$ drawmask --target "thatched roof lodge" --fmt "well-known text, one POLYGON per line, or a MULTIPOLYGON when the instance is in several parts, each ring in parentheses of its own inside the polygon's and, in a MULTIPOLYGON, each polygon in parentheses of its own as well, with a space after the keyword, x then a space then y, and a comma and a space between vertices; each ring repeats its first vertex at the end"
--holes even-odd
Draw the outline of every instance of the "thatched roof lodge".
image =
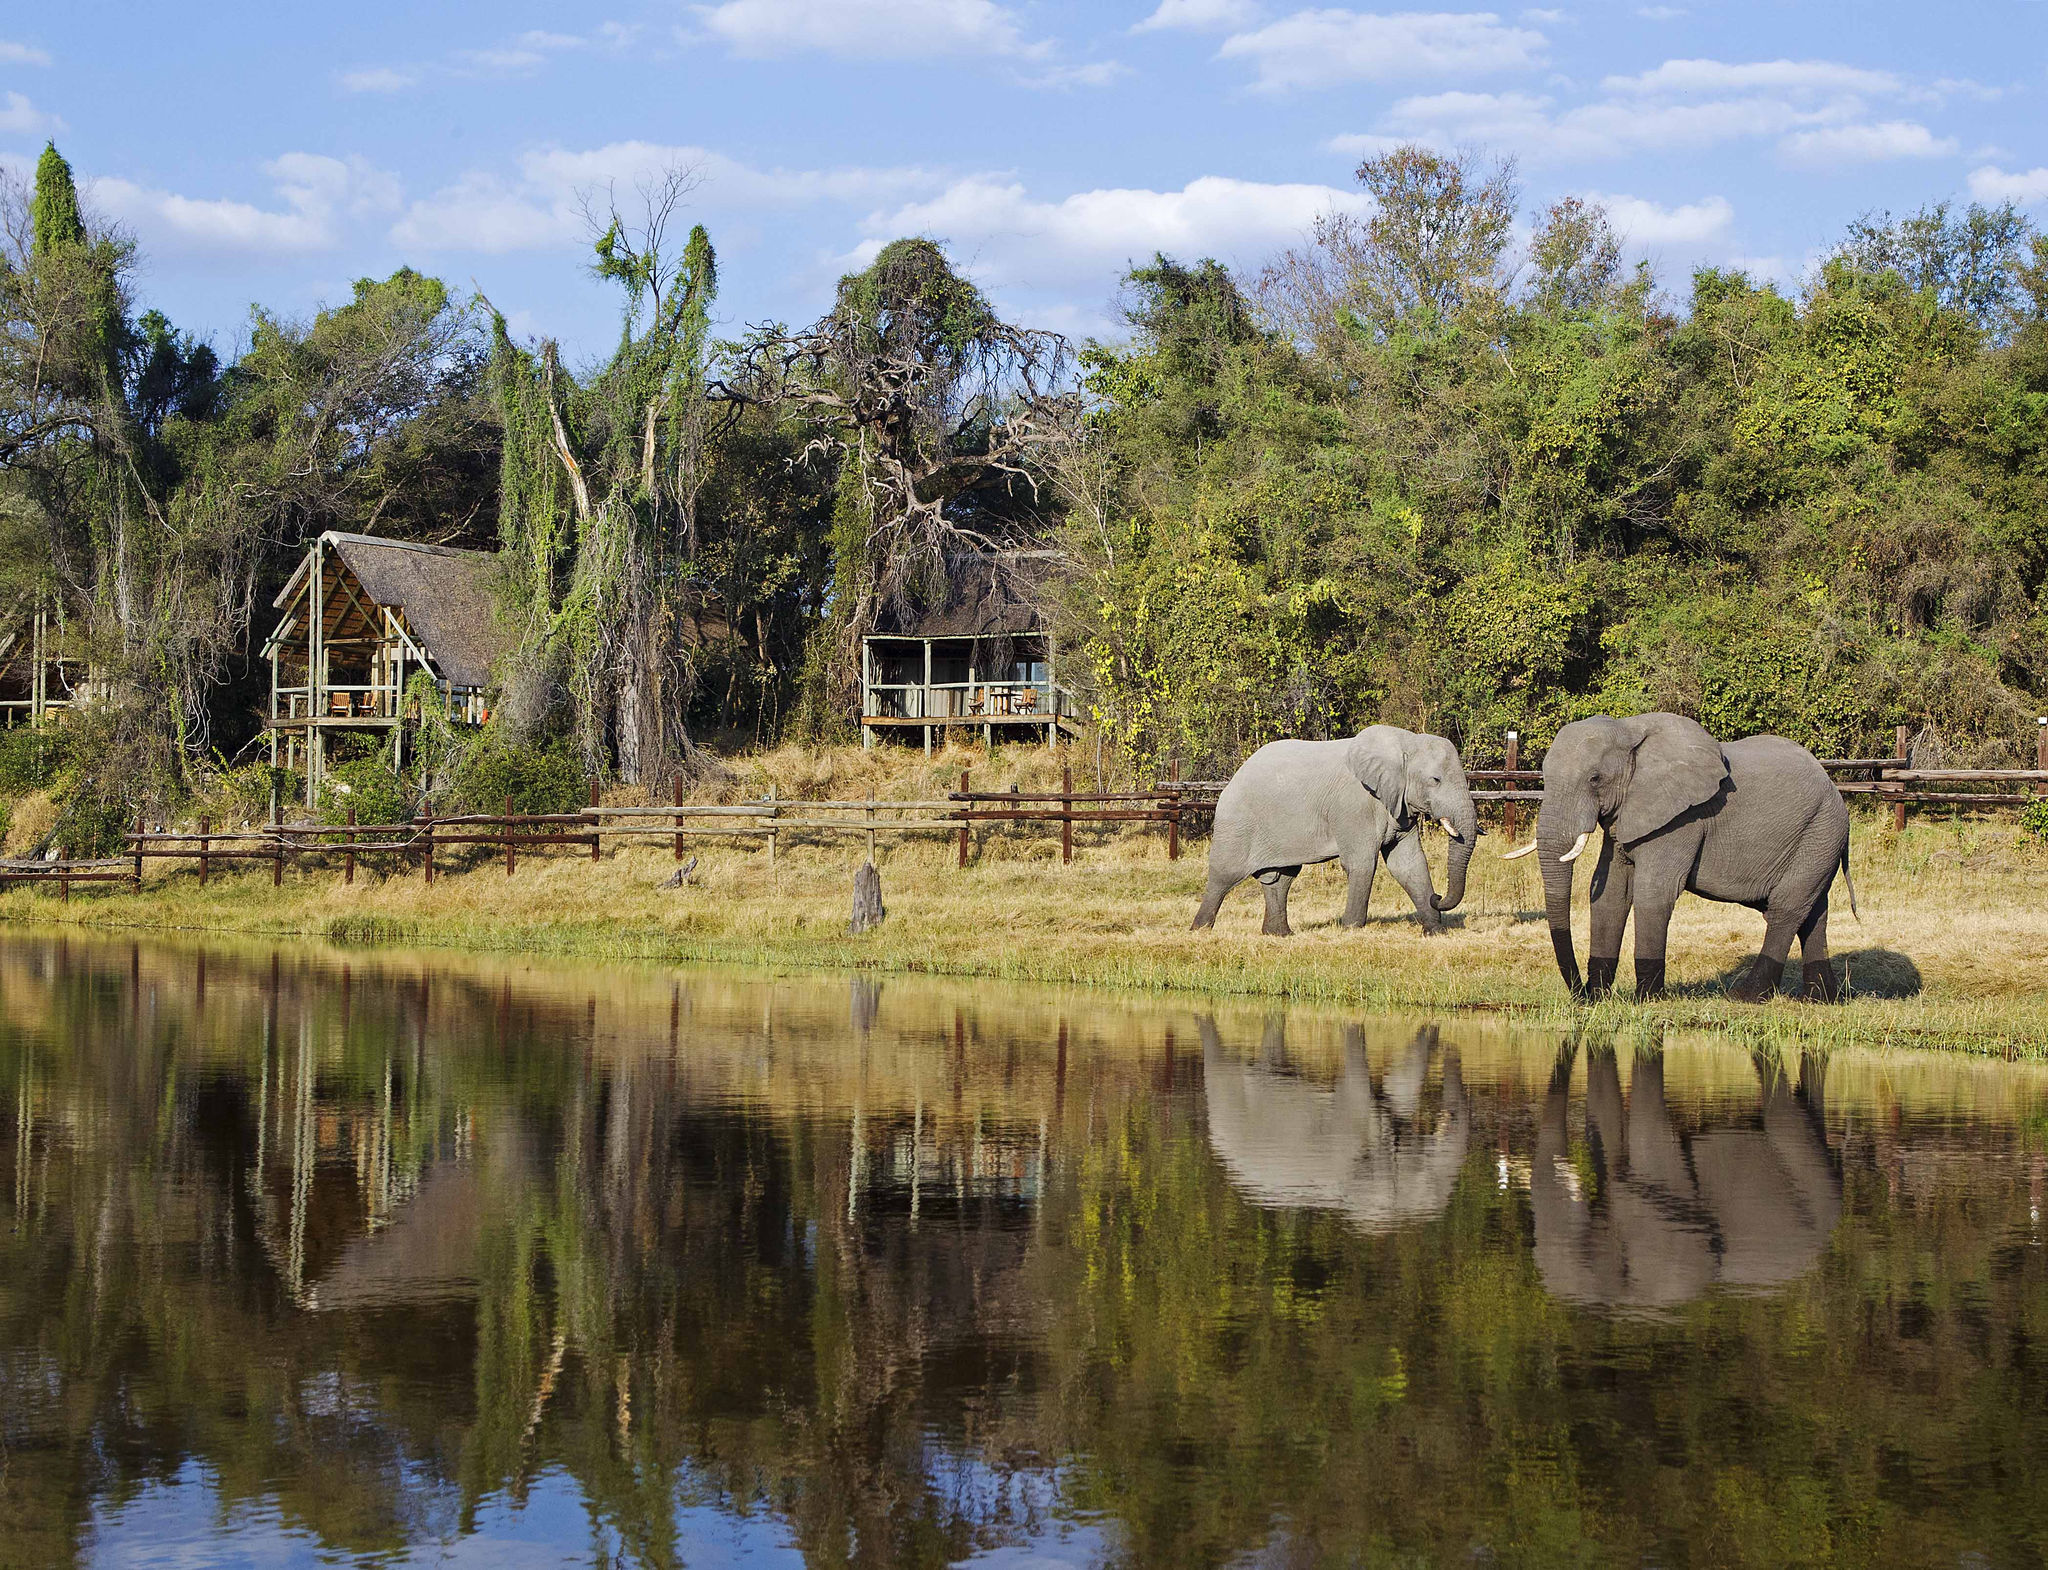
POLYGON ((1057 558, 1049 551, 963 552, 948 558, 943 586, 925 602, 887 607, 862 649, 862 732, 864 746, 888 735, 918 736, 928 753, 948 729, 980 729, 984 739, 1039 737, 1052 745, 1063 731, 1072 732, 1073 696, 1055 682, 1043 595, 1057 558))
POLYGON ((465 723, 482 724, 492 664, 512 642, 497 618, 493 585, 498 562, 488 553, 329 531, 312 542, 297 570, 273 602, 281 617, 263 652, 271 662, 270 728, 273 761, 305 769, 309 802, 325 768, 326 736, 334 730, 398 730, 401 759, 404 724, 418 716, 406 706, 405 689, 412 676, 425 671, 438 686, 452 718, 465 723))

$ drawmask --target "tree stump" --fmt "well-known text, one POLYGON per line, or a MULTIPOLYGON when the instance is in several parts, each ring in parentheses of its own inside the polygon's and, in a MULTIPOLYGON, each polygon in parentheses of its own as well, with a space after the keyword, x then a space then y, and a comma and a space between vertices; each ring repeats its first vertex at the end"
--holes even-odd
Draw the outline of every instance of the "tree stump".
POLYGON ((860 935, 880 926, 886 915, 878 870, 872 861, 864 863, 855 875, 851 918, 848 930, 850 935, 860 935))

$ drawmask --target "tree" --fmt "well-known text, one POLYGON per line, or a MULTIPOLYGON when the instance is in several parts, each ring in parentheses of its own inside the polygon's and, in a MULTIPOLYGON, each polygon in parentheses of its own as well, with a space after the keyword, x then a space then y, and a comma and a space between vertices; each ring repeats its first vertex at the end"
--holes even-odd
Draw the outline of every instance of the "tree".
POLYGON ((936 588, 952 552, 995 548, 1035 532, 1039 454, 1077 417, 1079 404, 1069 381, 1070 351, 1063 337, 1006 324, 932 240, 906 238, 884 247, 867 269, 840 279, 833 311, 803 332, 765 329, 749 345, 748 381, 754 397, 773 400, 817 424, 810 453, 838 462, 839 487, 834 526, 835 686, 851 686, 860 637, 872 628, 883 606, 936 588))
POLYGON ((1942 307, 1961 313, 1995 340, 2002 340, 2028 313, 2030 302, 2025 276, 2029 250, 2036 237, 2033 226, 2011 201, 1992 206, 1972 202, 1959 216, 1950 202, 1941 200, 1895 220, 1889 212, 1866 214, 1853 223, 1835 255, 1855 269, 1866 274, 1896 273, 1913 291, 1929 290, 1942 307))

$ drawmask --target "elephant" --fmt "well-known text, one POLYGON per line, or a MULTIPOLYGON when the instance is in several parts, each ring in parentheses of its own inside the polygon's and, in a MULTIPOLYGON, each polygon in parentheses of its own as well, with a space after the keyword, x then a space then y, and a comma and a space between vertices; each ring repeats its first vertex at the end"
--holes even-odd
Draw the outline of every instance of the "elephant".
POLYGON ((1477 812, 1456 747, 1444 738, 1376 724, 1348 739, 1331 741, 1283 740, 1263 745, 1237 769, 1217 800, 1206 890, 1192 928, 1211 928, 1225 895, 1246 877, 1257 877, 1265 892, 1264 934, 1288 937, 1287 901, 1292 882, 1305 865, 1341 858, 1349 884, 1342 925, 1364 925, 1380 856, 1413 902, 1425 934, 1441 930, 1441 914, 1463 902, 1468 864, 1479 834, 1477 812), (1452 839, 1445 893, 1437 897, 1421 842, 1423 822, 1440 821, 1452 839))
POLYGON ((1271 1208, 1315 1208, 1339 1211, 1364 1233, 1380 1234, 1439 1215, 1449 1202, 1469 1149, 1472 1120, 1456 1053, 1443 1054, 1442 1110, 1431 1120, 1421 1117, 1426 1072, 1437 1045, 1435 1029, 1422 1029, 1388 1069, 1376 1094, 1361 1029, 1346 1027, 1341 1078, 1326 1090, 1284 1070, 1284 1042, 1277 1021, 1268 1026, 1264 1062, 1246 1063, 1224 1056, 1213 1019, 1201 1024, 1209 1143, 1240 1192, 1256 1204, 1271 1208))
POLYGON ((1790 740, 1764 734, 1721 745, 1695 721, 1672 713, 1649 713, 1627 718, 1595 717, 1564 725, 1543 758, 1543 798, 1534 842, 1508 857, 1539 853, 1549 928, 1560 973, 1573 995, 1600 998, 1613 990, 1624 928, 1634 911, 1636 996, 1658 996, 1665 986, 1668 927, 1680 892, 1760 910, 1767 921, 1762 951, 1731 995, 1751 1003, 1776 993, 1794 934, 1801 940, 1804 996, 1832 1001, 1840 991, 1827 951, 1828 898, 1836 871, 1848 878, 1849 817, 1834 783, 1811 753, 1790 740), (1583 986, 1569 929, 1573 865, 1597 826, 1605 833, 1591 882, 1592 936, 1583 986))
POLYGON ((1666 1107, 1662 1053, 1637 1057, 1625 1107, 1614 1052, 1593 1052, 1587 1071, 1585 1168, 1573 1162, 1567 1117, 1573 1053, 1562 1052, 1539 1116, 1530 1180, 1535 1260, 1547 1290, 1561 1300, 1635 1310, 1666 1311, 1717 1287, 1754 1291, 1784 1285, 1812 1269, 1842 1213, 1842 1181, 1825 1140, 1819 1094, 1820 1059, 1804 1058, 1796 1091, 1777 1064, 1760 1058, 1761 1124, 1679 1133, 1666 1107))

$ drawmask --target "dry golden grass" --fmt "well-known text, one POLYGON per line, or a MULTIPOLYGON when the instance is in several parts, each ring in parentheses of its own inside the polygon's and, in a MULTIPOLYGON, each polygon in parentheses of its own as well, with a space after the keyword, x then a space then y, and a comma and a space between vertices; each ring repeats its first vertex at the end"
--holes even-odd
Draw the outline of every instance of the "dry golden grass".
MULTIPOLYGON (((525 857, 511 880, 490 851, 447 855, 435 884, 367 869, 347 888, 336 870, 293 869, 273 892, 266 869, 217 875, 202 891, 189 868, 156 862, 142 894, 80 892, 64 907, 45 891, 14 890, 0 900, 0 918, 402 942, 561 954, 970 976, 1433 1010, 1477 1008, 1631 1034, 1689 1027, 1788 1043, 1934 1045, 2048 1056, 2048 855, 2005 821, 1915 822, 1901 835, 1859 814, 1851 850, 1860 921, 1837 886, 1833 939, 1856 997, 1836 1009, 1783 1001, 1758 1008, 1728 1003, 1722 985, 1749 961, 1762 929, 1754 912, 1685 898, 1671 936, 1672 997, 1650 1005, 1572 1006, 1555 975, 1533 862, 1501 862, 1502 840, 1490 836, 1475 859, 1466 902, 1443 937, 1423 938, 1401 891, 1383 873, 1366 929, 1338 928, 1344 883, 1335 865, 1309 869, 1294 888, 1292 940, 1261 938, 1257 885, 1235 892, 1212 933, 1187 930, 1204 880, 1204 842, 1169 864, 1162 831, 1077 828, 1075 863, 1061 865, 1056 824, 977 830, 975 864, 959 872, 951 834, 883 840, 878 859, 890 918, 877 934, 845 936, 852 875, 865 853, 860 837, 785 834, 774 864, 760 840, 693 838, 699 881, 678 892, 656 887, 674 869, 666 841, 642 842, 593 864, 573 850, 525 857)), ((744 763, 736 795, 775 781, 778 795, 933 797, 964 762, 993 788, 1056 786, 1060 757, 1032 747, 1003 752, 994 763, 966 748, 927 762, 918 752, 784 749, 744 763)))

